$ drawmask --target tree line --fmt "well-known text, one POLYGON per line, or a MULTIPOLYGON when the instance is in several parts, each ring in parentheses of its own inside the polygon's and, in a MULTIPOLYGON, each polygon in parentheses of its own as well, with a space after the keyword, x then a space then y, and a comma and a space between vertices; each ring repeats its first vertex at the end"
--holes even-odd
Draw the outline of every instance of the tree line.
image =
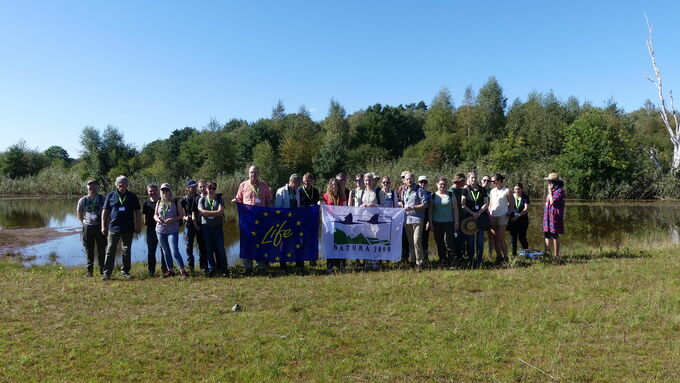
POLYGON ((680 195, 678 178, 670 170, 673 148, 655 105, 648 101, 636 111, 626 112, 611 100, 599 107, 572 97, 563 102, 552 93, 531 92, 525 100, 516 99, 509 104, 496 77, 491 77, 478 91, 469 86, 464 90, 462 105, 455 105, 450 90, 442 88, 428 105, 423 101, 395 106, 376 104, 348 115, 339 101, 331 100, 326 118, 314 122, 305 106, 290 114, 280 100, 272 109, 271 116, 252 122, 234 118, 223 125, 214 119, 201 128, 187 127, 172 131, 168 138, 154 141, 139 149, 125 141, 123 133, 117 128, 110 126, 101 131, 91 127, 84 127, 80 136, 81 151, 77 159, 70 158, 63 148, 54 145, 43 152, 29 148, 25 142, 16 143, 0 154, 0 172, 6 181, 33 177, 44 171, 76 173, 81 179, 95 177, 108 185, 119 174, 160 181, 175 181, 243 174, 247 165, 256 163, 262 171, 262 178, 275 185, 284 184, 289 174, 311 172, 321 179, 326 179, 339 172, 379 171, 393 167, 431 172, 430 176, 441 175, 451 178, 453 172, 475 169, 508 174, 511 182, 535 183, 529 191, 540 192, 540 176, 555 171, 565 178, 570 198, 674 198, 680 195), (651 149, 655 154, 653 159, 648 155, 651 149))

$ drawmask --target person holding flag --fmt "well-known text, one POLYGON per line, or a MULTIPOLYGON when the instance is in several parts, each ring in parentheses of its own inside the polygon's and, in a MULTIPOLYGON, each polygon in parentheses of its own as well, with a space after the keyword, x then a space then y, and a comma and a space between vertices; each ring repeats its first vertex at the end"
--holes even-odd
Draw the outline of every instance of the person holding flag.
POLYGON ((423 234, 425 223, 425 214, 429 206, 427 197, 426 190, 415 182, 415 176, 410 171, 405 174, 406 187, 403 190, 403 206, 406 213, 406 221, 404 227, 409 246, 409 262, 415 265, 418 272, 422 271, 425 257, 422 241, 423 241, 423 234))
MULTIPOLYGON (((301 179, 298 174, 292 174, 289 179, 289 183, 278 189, 276 193, 274 207, 279 208, 297 208, 301 206, 301 197, 300 189, 301 179)), ((304 269, 304 262, 298 261, 296 264, 297 273, 301 275, 304 269)), ((280 267, 285 274, 289 273, 286 261, 280 260, 280 267)))
MULTIPOLYGON (((274 201, 271 190, 265 182, 259 179, 259 168, 254 165, 249 167, 248 172, 249 179, 240 184, 235 197, 232 201, 234 203, 240 203, 246 205, 266 207, 271 207, 274 201)), ((245 275, 253 275, 253 267, 252 260, 245 258, 242 253, 240 258, 244 258, 245 275)), ((257 261, 258 274, 264 274, 266 269, 266 262, 257 261)))

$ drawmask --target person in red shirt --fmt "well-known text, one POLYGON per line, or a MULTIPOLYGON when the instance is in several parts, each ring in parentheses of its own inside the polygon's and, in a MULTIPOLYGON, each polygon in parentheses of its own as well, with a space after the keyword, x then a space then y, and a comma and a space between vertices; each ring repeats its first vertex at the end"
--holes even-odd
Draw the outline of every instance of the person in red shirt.
MULTIPOLYGON (((339 182, 337 178, 331 178, 327 185, 326 191, 319 202, 321 204, 339 206, 347 206, 347 197, 344 192, 342 192, 339 182)), ((327 271, 330 275, 333 271, 333 267, 337 267, 341 272, 345 270, 346 264, 346 259, 326 259, 327 267, 327 271)))

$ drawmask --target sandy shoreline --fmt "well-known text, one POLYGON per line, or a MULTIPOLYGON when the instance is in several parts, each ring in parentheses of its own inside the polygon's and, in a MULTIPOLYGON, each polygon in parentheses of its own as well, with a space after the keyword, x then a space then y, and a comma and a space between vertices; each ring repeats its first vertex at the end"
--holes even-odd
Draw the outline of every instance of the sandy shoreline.
POLYGON ((53 239, 74 234, 79 232, 78 228, 69 229, 59 228, 47 228, 28 228, 4 229, 0 230, 0 256, 12 256, 14 252, 22 248, 46 242, 53 239))

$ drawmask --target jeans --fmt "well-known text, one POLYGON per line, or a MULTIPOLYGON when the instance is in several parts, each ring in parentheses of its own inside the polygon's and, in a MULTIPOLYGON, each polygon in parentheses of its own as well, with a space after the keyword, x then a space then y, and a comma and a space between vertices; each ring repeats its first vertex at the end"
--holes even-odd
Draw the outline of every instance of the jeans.
POLYGON ((223 226, 221 225, 211 227, 203 224, 202 231, 206 252, 209 262, 214 251, 215 257, 216 267, 219 272, 224 273, 227 271, 227 260, 224 245, 224 239, 223 226))
POLYGON ((178 265, 180 269, 184 269, 184 263, 179 250, 178 243, 179 235, 178 231, 173 233, 164 234, 160 233, 156 233, 159 242, 162 250, 162 255, 165 260, 165 262, 168 266, 168 270, 172 270, 174 268, 172 259, 174 258, 178 265))
POLYGON ((414 223, 404 223, 404 231, 406 232, 407 238, 409 245, 409 260, 412 264, 414 262, 418 265, 422 265, 425 258, 422 243, 423 237, 422 239, 423 226, 423 222, 418 222, 414 223))
POLYGON ((484 248, 485 231, 479 230, 474 234, 466 235, 467 245, 467 254, 470 261, 473 267, 477 267, 481 265, 482 261, 483 254, 484 248), (475 242, 476 244, 476 258, 475 255, 475 242))
POLYGON ((118 243, 122 238, 122 258, 123 264, 121 271, 125 273, 129 273, 131 268, 131 245, 133 237, 133 233, 117 233, 109 232, 108 235, 104 270, 104 274, 112 275, 115 262, 115 255, 118 243))
POLYGON ((454 232, 454 222, 441 222, 433 221, 432 229, 437 246, 439 260, 442 264, 446 265, 451 263, 453 259, 455 243, 454 232))
POLYGON ((83 245, 85 249, 87 257, 87 271, 92 273, 94 265, 95 244, 97 248, 97 256, 100 275, 103 272, 104 268, 107 240, 105 236, 101 232, 101 225, 83 225, 83 229, 81 237, 83 245))
MULTIPOLYGON (((151 275, 155 275, 156 259, 156 250, 158 247, 158 238, 156 234, 155 230, 152 226, 152 228, 147 228, 146 232, 147 254, 147 260, 148 270, 151 275)), ((168 268, 166 262, 164 255, 164 251, 161 246, 161 264, 162 272, 166 272, 168 268)))

